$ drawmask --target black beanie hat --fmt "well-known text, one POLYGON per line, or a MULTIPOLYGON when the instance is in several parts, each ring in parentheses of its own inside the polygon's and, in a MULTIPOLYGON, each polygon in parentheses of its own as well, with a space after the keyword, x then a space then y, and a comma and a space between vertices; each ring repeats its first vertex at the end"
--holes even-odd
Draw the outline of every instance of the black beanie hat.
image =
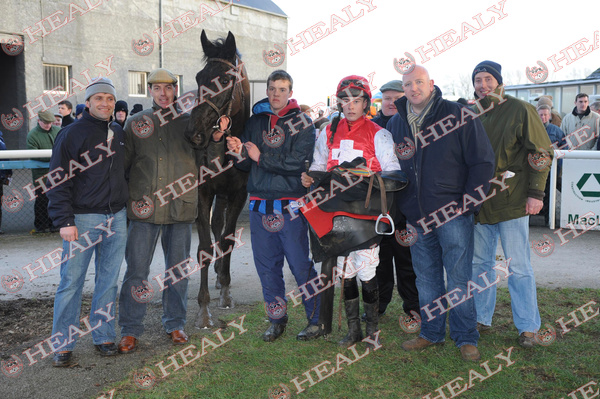
POLYGON ((492 61, 487 60, 479 63, 475 68, 472 74, 472 81, 474 85, 474 80, 477 73, 484 72, 490 73, 498 82, 498 84, 502 84, 503 82, 501 74, 501 65, 492 61))
POLYGON ((114 110, 115 114, 119 111, 124 111, 127 115, 128 111, 128 105, 125 101, 121 100, 120 100, 116 102, 114 110))

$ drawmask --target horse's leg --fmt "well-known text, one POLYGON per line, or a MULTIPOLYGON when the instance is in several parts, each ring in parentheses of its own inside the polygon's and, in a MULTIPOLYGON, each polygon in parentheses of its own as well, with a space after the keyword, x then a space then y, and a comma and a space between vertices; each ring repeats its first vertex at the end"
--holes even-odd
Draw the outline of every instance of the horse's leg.
POLYGON ((238 244, 230 238, 224 238, 228 236, 236 237, 236 226, 237 220, 246 202, 247 194, 244 189, 234 191, 233 195, 228 198, 229 203, 227 208, 225 229, 221 241, 221 247, 224 252, 229 252, 223 257, 219 273, 219 280, 222 286, 220 291, 219 308, 233 308, 234 304, 230 292, 230 283, 231 279, 230 270, 231 252, 238 244))
POLYGON ((208 328, 213 326, 211 315, 209 310, 210 296, 208 288, 208 271, 210 264, 210 257, 212 254, 210 230, 209 219, 213 196, 199 189, 199 199, 198 204, 199 208, 198 217, 196 221, 199 239, 198 253, 197 254, 201 275, 200 289, 198 295, 199 312, 195 324, 196 328, 208 328))
MULTIPOLYGON (((222 240, 224 222, 225 218, 225 211, 227 203, 227 199, 221 196, 217 195, 214 202, 214 206, 211 219, 211 227, 215 243, 222 240)), ((217 276, 215 288, 221 289, 221 284, 219 280, 220 268, 221 268, 222 260, 218 258, 215 263, 214 269, 217 276)))

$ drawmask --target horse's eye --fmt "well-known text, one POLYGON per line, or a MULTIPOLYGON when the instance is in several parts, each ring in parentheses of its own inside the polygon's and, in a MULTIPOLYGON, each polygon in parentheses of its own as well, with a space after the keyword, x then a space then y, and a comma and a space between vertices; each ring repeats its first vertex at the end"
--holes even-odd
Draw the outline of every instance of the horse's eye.
POLYGON ((227 78, 223 78, 222 81, 222 85, 227 85, 229 82, 229 78, 225 77, 227 78))

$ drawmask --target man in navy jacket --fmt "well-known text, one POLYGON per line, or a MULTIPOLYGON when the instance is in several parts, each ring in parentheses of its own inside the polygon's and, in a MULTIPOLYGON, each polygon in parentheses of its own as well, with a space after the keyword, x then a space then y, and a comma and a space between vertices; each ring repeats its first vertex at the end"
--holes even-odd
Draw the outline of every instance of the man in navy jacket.
MULTIPOLYGON (((267 97, 253 106, 253 115, 246 124, 241 140, 235 137, 227 138, 229 150, 239 154, 236 167, 250 172, 247 188, 250 198, 250 223, 254 263, 261 281, 265 305, 271 324, 262 337, 265 342, 272 342, 284 333, 287 322, 286 294, 282 270, 285 257, 299 287, 318 276, 310 256, 308 241, 308 225, 305 219, 299 215, 297 199, 306 194, 306 189, 302 186, 300 177, 305 168, 305 161, 311 163, 315 144, 315 130, 311 119, 301 111, 296 101, 291 98, 293 81, 291 76, 283 70, 276 70, 267 78, 267 97)), ((302 295, 308 326, 296 336, 298 340, 308 340, 323 335, 317 324, 319 316, 319 299, 313 291, 309 298, 302 295)))
POLYGON ((52 337, 57 337, 53 342, 54 359, 52 364, 56 367, 68 367, 72 362, 72 354, 77 337, 84 334, 79 328, 82 291, 91 256, 95 253, 95 285, 90 315, 83 318, 89 324, 86 333, 90 331, 96 348, 102 356, 112 356, 117 354, 115 326, 115 313, 118 276, 125 252, 126 232, 126 205, 128 193, 124 164, 124 131, 112 118, 115 103, 116 92, 111 80, 102 78, 86 87, 86 108, 82 118, 62 129, 54 145, 48 176, 49 214, 63 239, 63 248, 60 273, 61 279, 55 298, 52 337))
POLYGON ((396 101, 398 112, 387 124, 387 129, 393 134, 400 163, 409 180, 408 187, 397 194, 398 206, 410 225, 406 228, 417 237, 411 248, 411 252, 421 308, 421 332, 418 338, 403 343, 402 348, 408 351, 419 350, 445 341, 446 313, 449 309, 450 335, 460 349, 463 359, 473 361, 480 359, 477 343, 479 338, 474 302, 469 282, 472 272, 473 242, 473 215, 485 199, 494 171, 494 152, 477 114, 454 102, 444 100, 440 90, 429 77, 427 70, 417 65, 414 70, 403 77, 404 97, 396 101), (444 268, 447 275, 447 289, 444 283, 444 268))

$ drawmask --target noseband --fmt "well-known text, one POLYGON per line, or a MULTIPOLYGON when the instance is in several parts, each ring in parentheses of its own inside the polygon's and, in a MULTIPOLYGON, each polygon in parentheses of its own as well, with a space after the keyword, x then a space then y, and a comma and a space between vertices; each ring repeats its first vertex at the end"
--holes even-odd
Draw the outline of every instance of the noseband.
MULTIPOLYGON (((237 55, 235 61, 235 65, 225 59, 219 58, 211 58, 207 59, 207 63, 212 62, 220 62, 230 67, 235 71, 232 88, 231 96, 222 108, 218 108, 213 102, 208 99, 202 99, 218 114, 218 118, 214 126, 211 127, 215 130, 220 128, 219 122, 223 116, 227 116, 229 119, 229 125, 227 128, 228 131, 231 126, 232 121, 230 116, 234 100, 236 97, 236 89, 238 89, 241 102, 242 104, 244 100, 244 95, 241 83, 237 81, 237 77, 240 73, 241 67, 243 72, 243 64, 239 65, 238 66, 239 58, 237 55)), ((198 101, 200 97, 200 90, 199 88, 198 101)))

